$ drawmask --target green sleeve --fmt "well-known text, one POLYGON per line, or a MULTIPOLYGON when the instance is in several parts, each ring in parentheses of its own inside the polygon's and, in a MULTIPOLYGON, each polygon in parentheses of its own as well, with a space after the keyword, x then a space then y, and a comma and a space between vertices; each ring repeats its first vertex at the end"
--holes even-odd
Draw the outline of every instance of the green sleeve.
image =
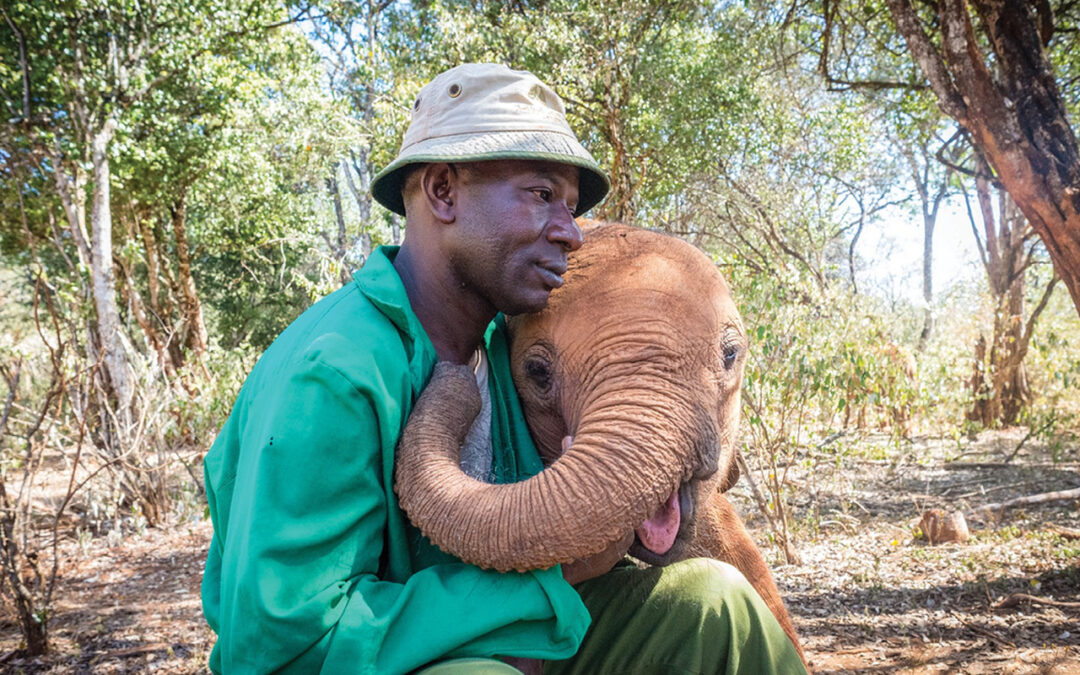
POLYGON ((389 392, 362 388, 324 361, 307 359, 269 395, 245 411, 234 483, 211 496, 212 504, 229 499, 226 533, 213 541, 207 574, 221 573, 213 625, 220 637, 210 664, 215 671, 229 673, 266 672, 405 673, 433 660, 459 656, 514 655, 539 658, 566 658, 576 650, 589 623, 586 609, 557 569, 520 574, 501 574, 460 563, 433 565, 410 576, 404 584, 379 580, 379 572, 387 547, 406 545, 387 533, 387 510, 393 507, 392 486, 383 484, 382 447, 398 433, 380 427, 375 401, 389 392))

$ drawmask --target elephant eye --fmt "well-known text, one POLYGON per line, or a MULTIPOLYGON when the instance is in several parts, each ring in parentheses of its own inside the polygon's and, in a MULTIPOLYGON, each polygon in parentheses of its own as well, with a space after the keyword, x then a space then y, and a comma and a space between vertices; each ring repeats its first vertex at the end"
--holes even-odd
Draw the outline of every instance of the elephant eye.
POLYGON ((728 345, 723 348, 723 364, 726 370, 734 366, 738 356, 739 350, 737 345, 728 345))
POLYGON ((552 384, 552 377, 551 364, 545 359, 535 356, 528 357, 524 365, 524 370, 527 377, 535 383, 538 388, 545 392, 549 390, 552 384))
POLYGON ((730 370, 734 367, 738 360, 739 356, 743 349, 743 343, 741 338, 737 332, 729 331, 722 343, 722 363, 725 370, 730 370))

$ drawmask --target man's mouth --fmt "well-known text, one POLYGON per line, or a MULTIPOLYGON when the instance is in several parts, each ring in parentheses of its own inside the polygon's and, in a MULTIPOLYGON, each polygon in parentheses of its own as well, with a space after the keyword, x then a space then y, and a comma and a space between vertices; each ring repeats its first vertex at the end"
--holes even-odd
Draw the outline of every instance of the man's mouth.
POLYGON ((566 267, 565 263, 561 265, 557 264, 545 264, 541 263, 536 266, 545 284, 552 289, 560 287, 563 283, 562 275, 566 272, 566 267))

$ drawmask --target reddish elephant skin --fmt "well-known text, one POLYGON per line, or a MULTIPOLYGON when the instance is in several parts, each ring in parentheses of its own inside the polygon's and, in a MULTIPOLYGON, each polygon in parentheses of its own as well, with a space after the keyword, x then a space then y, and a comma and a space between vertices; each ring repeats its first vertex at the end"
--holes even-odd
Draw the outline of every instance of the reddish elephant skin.
POLYGON ((656 566, 696 557, 709 557, 732 564, 748 578, 802 654, 794 629, 765 561, 723 492, 737 480, 736 445, 747 338, 726 283, 708 256, 680 239, 623 225, 584 222, 585 246, 570 255, 568 270, 543 311, 510 319, 512 372, 529 426, 547 469, 527 480, 509 485, 491 485, 471 479, 458 467, 458 449, 480 405, 471 369, 440 364, 410 418, 398 449, 396 491, 409 518, 439 547, 471 563, 500 570, 544 568, 587 558, 636 532, 630 555, 656 566), (569 436, 574 441, 563 451, 562 438, 569 436))

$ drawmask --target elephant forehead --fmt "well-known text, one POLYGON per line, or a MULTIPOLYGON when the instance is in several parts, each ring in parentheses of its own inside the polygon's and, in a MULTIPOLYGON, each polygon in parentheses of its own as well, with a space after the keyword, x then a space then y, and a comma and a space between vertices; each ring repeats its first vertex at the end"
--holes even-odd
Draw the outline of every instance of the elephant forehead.
POLYGON ((564 293, 557 291, 552 295, 551 304, 553 308, 581 301, 592 303, 595 310, 607 307, 631 310, 635 307, 654 311, 656 302, 674 308, 687 309, 698 308, 709 313, 733 309, 729 294, 720 274, 707 260, 676 258, 656 252, 639 252, 634 258, 611 261, 601 267, 589 265, 580 276, 571 271, 564 293))
MULTIPOLYGON (((685 262, 674 260, 666 256, 655 253, 649 253, 639 257, 626 266, 627 272, 627 282, 647 288, 659 290, 669 290, 681 287, 686 281, 696 281, 688 272, 685 262)), ((697 281, 706 281, 705 278, 697 281)))

